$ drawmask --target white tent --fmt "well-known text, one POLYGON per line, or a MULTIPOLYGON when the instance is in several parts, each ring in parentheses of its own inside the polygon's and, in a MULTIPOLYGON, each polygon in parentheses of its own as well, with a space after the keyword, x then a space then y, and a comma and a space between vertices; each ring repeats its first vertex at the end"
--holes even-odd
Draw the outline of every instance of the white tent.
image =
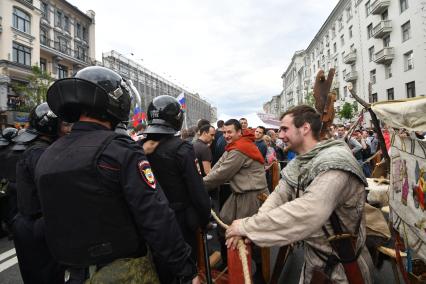
POLYGON ((225 121, 229 119, 234 118, 238 120, 243 117, 247 119, 249 127, 255 128, 258 126, 263 126, 266 128, 276 129, 280 128, 276 125, 271 124, 263 122, 256 113, 251 113, 247 114, 239 116, 232 116, 224 114, 221 114, 218 119, 220 120, 224 120, 225 121))

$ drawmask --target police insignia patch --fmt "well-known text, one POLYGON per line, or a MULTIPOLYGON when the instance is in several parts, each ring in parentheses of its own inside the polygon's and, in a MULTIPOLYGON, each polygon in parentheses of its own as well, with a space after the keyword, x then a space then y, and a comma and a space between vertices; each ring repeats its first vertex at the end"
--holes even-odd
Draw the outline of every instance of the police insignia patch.
POLYGON ((148 161, 145 160, 138 163, 138 168, 141 175, 146 184, 153 189, 157 188, 156 187, 156 181, 150 165, 148 161))

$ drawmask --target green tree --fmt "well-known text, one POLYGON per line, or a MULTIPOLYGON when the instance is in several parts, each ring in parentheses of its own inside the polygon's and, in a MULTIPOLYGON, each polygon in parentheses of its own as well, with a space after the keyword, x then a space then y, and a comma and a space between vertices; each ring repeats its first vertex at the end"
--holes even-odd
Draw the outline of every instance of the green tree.
POLYGON ((352 104, 345 102, 345 103, 339 113, 340 118, 345 119, 351 120, 353 118, 354 114, 354 112, 352 104))
POLYGON ((38 65, 32 66, 32 70, 31 74, 27 77, 28 83, 16 83, 12 85, 13 92, 23 95, 24 97, 25 104, 19 108, 19 111, 28 111, 37 105, 41 103, 46 101, 46 97, 47 91, 49 87, 54 80, 47 72, 42 70, 38 65))
POLYGON ((305 104, 311 106, 311 107, 315 107, 315 99, 313 95, 313 94, 312 90, 310 93, 309 91, 305 98, 305 104))

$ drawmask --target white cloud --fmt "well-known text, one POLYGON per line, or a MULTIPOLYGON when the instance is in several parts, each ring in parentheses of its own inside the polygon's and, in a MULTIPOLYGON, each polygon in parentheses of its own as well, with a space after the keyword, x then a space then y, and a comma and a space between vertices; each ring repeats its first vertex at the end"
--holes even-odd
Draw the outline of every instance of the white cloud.
POLYGON ((261 1, 249 0, 219 0, 211 1, 188 0, 174 1, 170 0, 142 1, 125 0, 110 2, 98 0, 67 0, 84 12, 90 8, 96 12, 96 57, 101 60, 101 54, 112 49, 124 54, 134 53, 134 59, 143 58, 143 65, 162 75, 169 74, 177 84, 184 85, 216 105, 220 114, 239 116, 255 111, 261 110, 263 103, 282 91, 281 77, 295 50, 306 48, 338 1, 302 0, 265 0, 261 1))

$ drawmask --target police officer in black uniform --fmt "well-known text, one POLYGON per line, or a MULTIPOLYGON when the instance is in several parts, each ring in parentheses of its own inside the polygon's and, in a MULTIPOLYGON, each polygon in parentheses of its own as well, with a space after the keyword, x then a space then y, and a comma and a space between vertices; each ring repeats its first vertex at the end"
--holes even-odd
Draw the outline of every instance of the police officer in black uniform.
POLYGON ((13 203, 16 203, 16 187, 14 186, 16 171, 16 167, 17 157, 14 157, 11 147, 13 144, 12 139, 17 136, 18 130, 13 127, 8 127, 2 130, 0 137, 0 207, 0 237, 8 235, 12 217, 16 215, 16 210, 11 211, 13 203))
MULTIPOLYGON (((67 267, 71 274, 72 283, 83 283, 87 278, 100 276, 118 260, 147 258, 148 246, 156 259, 161 259, 173 274, 173 281, 166 283, 199 283, 195 264, 190 257, 191 249, 184 241, 174 215, 162 190, 156 180, 142 148, 129 137, 112 131, 118 123, 128 120, 131 102, 130 91, 125 81, 116 73, 104 67, 93 66, 82 69, 72 78, 58 80, 48 89, 47 100, 54 113, 64 120, 70 122, 75 122, 70 134, 57 140, 41 157, 36 172, 36 180, 40 195, 46 227, 46 235, 49 248, 56 259, 67 267), (94 266, 97 271, 93 276, 89 274, 94 266)), ((139 283, 137 279, 131 278, 134 271, 115 271, 108 276, 111 283, 120 283, 126 279, 139 283)), ((146 280, 150 275, 143 274, 141 278, 146 280)), ((157 283, 153 279, 146 283, 157 283)))
MULTIPOLYGON (((144 133, 148 136, 140 143, 146 143, 152 140, 159 142, 153 153, 147 156, 156 177, 163 189, 170 203, 170 207, 174 210, 179 224, 185 239, 192 247, 192 258, 196 260, 197 249, 196 232, 197 228, 203 228, 209 223, 210 212, 211 206, 209 196, 204 187, 201 175, 197 167, 197 163, 193 147, 191 143, 183 140, 175 134, 181 129, 183 121, 183 113, 177 100, 171 96, 163 95, 155 98, 147 108, 148 126, 144 133)), ((167 278, 167 272, 161 263, 157 262, 157 267, 160 271, 160 275, 166 282, 167 278)))
POLYGON ((46 245, 44 234, 44 223, 42 217, 41 207, 35 183, 34 176, 36 165, 41 155, 52 142, 56 139, 59 125, 59 120, 46 103, 42 103, 34 108, 30 113, 29 120, 30 128, 26 130, 14 140, 18 142, 28 143, 27 148, 20 157, 16 166, 16 182, 18 213, 12 223, 15 247, 22 278, 25 283, 64 283, 64 270, 52 257, 46 245))

